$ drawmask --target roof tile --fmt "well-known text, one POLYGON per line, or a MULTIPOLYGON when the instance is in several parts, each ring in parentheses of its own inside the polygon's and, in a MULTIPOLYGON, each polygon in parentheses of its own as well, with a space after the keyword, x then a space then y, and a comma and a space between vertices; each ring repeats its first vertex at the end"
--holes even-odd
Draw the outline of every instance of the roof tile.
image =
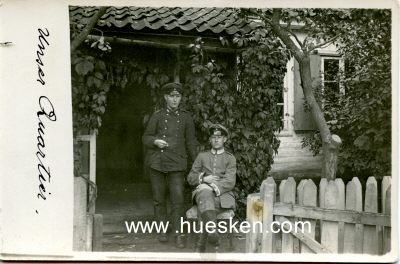
MULTIPOLYGON (((98 22, 98 27, 115 27, 120 28, 129 26, 134 30, 141 30, 145 28, 156 30, 163 28, 167 30, 178 28, 184 31, 190 31, 194 30, 198 32, 210 31, 216 34, 222 33, 231 35, 240 32, 247 33, 261 24, 254 22, 247 23, 235 15, 235 10, 231 8, 192 8, 174 7, 176 8, 164 7, 157 8, 151 7, 110 7, 98 22)), ((86 7, 70 6, 69 8, 71 21, 79 20, 83 23, 87 23, 90 18, 99 10, 99 7, 86 7)))

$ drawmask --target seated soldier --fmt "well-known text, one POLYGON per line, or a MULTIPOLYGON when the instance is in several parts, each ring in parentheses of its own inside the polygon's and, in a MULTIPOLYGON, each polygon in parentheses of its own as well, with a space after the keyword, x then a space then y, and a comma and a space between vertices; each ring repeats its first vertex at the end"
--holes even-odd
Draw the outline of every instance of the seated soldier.
MULTIPOLYGON (((210 221, 214 222, 216 227, 216 221, 217 213, 223 210, 235 208, 235 202, 234 195, 232 191, 235 185, 236 177, 236 161, 235 157, 224 149, 224 145, 228 137, 228 132, 226 128, 220 124, 216 124, 211 126, 209 130, 211 147, 210 151, 200 153, 195 160, 188 176, 188 181, 190 185, 196 187, 193 192, 192 197, 197 205, 203 227, 203 231, 207 231, 207 241, 215 247, 219 244, 218 231, 205 228, 205 224, 210 221)), ((206 245, 197 245, 196 251, 200 252, 204 252, 206 245)))

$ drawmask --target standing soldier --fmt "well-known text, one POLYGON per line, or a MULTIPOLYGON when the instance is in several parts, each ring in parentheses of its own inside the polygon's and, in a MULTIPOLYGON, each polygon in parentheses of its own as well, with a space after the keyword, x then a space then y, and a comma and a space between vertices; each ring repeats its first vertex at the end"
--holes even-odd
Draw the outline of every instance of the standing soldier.
MULTIPOLYGON (((196 156, 197 142, 195 136, 195 129, 192 117, 185 111, 179 108, 182 96, 182 84, 174 82, 165 84, 162 88, 162 92, 164 96, 166 107, 154 113, 151 117, 145 130, 143 137, 143 143, 147 149, 146 158, 146 162, 150 169, 150 178, 151 182, 156 220, 160 222, 167 222, 166 194, 168 189, 170 197, 172 213, 173 231, 176 235, 176 245, 179 249, 185 247, 184 235, 180 233, 180 218, 184 216, 184 194, 185 172, 187 168, 187 156, 193 161, 196 156)), ((168 242, 168 235, 165 233, 159 233, 159 242, 168 242)))
MULTIPOLYGON (((236 181, 236 161, 235 157, 224 149, 224 145, 228 137, 228 130, 223 126, 219 124, 215 124, 209 127, 211 150, 199 154, 194 162, 191 170, 187 178, 190 185, 195 187, 192 197, 195 202, 200 213, 200 217, 203 224, 203 231, 205 230, 207 234, 207 240, 213 247, 217 248, 219 244, 219 236, 216 229, 212 230, 205 228, 208 222, 213 222, 216 227, 217 214, 227 209, 235 209, 235 200, 233 192, 236 181)), ((200 241, 196 246, 196 252, 205 252, 205 247, 204 241, 200 241)))

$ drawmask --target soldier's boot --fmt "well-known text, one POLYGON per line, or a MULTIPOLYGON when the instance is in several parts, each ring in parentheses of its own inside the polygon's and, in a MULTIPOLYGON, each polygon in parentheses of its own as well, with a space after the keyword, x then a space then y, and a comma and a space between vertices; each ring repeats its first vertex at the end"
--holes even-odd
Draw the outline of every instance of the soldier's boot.
POLYGON ((186 236, 184 234, 180 234, 175 237, 175 243, 176 247, 181 249, 186 247, 186 236))
POLYGON ((206 235, 205 233, 201 233, 200 235, 199 233, 199 237, 196 243, 195 250, 195 252, 200 253, 204 253, 206 250, 206 235))
MULTIPOLYGON (((208 242, 214 247, 218 247, 219 245, 219 235, 216 228, 213 230, 208 230, 207 228, 204 228, 207 233, 207 242, 208 242)), ((204 226, 205 227, 206 223, 209 222, 213 222, 215 223, 215 227, 217 227, 216 211, 214 210, 207 210, 201 214, 201 216, 204 226)))
MULTIPOLYGON (((165 223, 167 218, 166 215, 166 210, 165 206, 160 205, 156 205, 154 208, 156 219, 158 223, 165 223)), ((158 238, 159 242, 164 243, 168 242, 169 240, 168 230, 166 233, 162 232, 158 234, 158 238)))

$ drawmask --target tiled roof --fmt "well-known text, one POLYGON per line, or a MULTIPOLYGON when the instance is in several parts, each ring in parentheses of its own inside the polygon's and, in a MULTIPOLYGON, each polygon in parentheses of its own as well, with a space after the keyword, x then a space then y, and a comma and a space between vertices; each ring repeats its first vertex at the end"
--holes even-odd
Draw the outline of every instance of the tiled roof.
MULTIPOLYGON (((105 13, 98 22, 97 27, 116 28, 122 28, 129 27, 136 31, 145 29, 156 30, 168 30, 179 29, 184 31, 211 32, 217 34, 227 34, 231 35, 237 33, 247 33, 260 25, 256 22, 246 22, 236 16, 233 8, 186 8, 176 7, 177 8, 166 7, 157 8, 151 7, 109 7, 105 13)), ((98 11, 99 7, 82 7, 70 6, 70 15, 72 20, 80 20, 84 24, 98 11)))

